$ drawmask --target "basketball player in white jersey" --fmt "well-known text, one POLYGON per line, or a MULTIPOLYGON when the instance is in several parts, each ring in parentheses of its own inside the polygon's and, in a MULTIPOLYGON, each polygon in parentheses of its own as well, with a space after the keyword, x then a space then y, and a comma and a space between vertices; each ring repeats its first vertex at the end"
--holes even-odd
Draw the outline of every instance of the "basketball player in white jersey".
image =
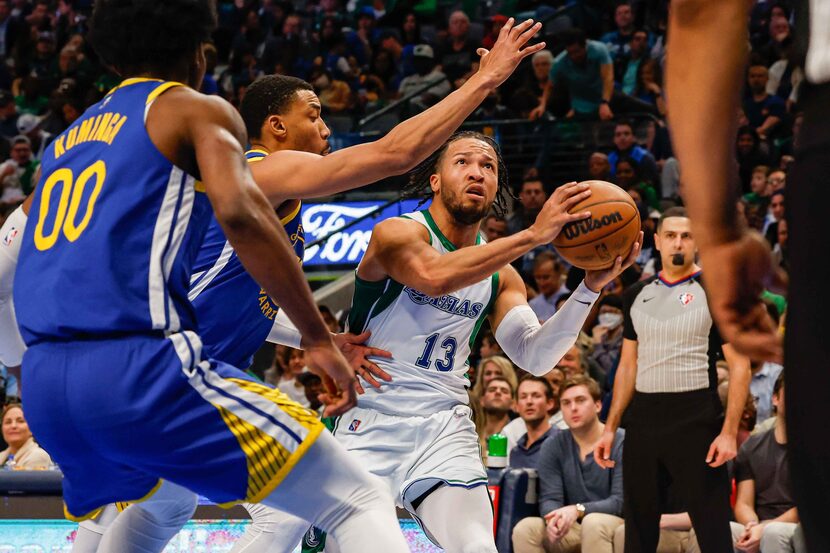
POLYGON ((368 470, 385 480, 397 502, 415 516, 431 539, 450 553, 495 553, 492 512, 467 394, 467 361, 476 334, 488 316, 499 345, 516 364, 535 375, 546 374, 574 342, 600 290, 637 259, 640 243, 634 245, 627 259, 618 258, 608 270, 588 271, 584 281, 552 319, 541 325, 528 305, 523 280, 508 263, 535 247, 552 242, 564 225, 589 215, 568 213, 568 209, 591 194, 586 185, 571 183, 560 187, 548 200, 531 228, 486 245, 480 236, 480 224, 493 205, 502 212, 507 178, 496 143, 479 133, 464 132, 455 135, 411 174, 410 191, 434 196, 429 209, 382 222, 375 227, 367 251, 356 272, 356 286, 349 322, 349 332, 372 331, 367 344, 390 351, 393 358, 376 361, 393 379, 379 388, 368 389, 355 408, 339 417, 333 434, 368 470))

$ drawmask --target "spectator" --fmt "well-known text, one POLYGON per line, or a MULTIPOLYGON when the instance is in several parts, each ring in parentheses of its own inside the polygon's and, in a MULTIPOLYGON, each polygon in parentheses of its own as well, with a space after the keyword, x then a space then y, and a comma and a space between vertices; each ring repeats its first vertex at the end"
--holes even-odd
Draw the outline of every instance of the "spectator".
POLYGON ((508 235, 508 226, 507 222, 504 218, 494 214, 491 214, 486 217, 482 226, 482 232, 487 242, 491 242, 497 239, 505 237, 508 235))
POLYGON ((749 68, 747 80, 749 94, 743 103, 743 110, 747 118, 749 126, 755 130, 759 137, 763 140, 772 135, 780 123, 785 113, 785 104, 780 98, 768 94, 767 87, 769 72, 765 66, 759 65, 754 65, 749 68))
POLYGON ((783 190, 777 190, 771 194, 770 199, 768 218, 769 223, 765 231, 765 236, 772 247, 777 241, 777 232, 778 222, 784 219, 785 209, 785 195, 783 190))
POLYGON ((770 195, 771 189, 770 185, 768 181, 769 167, 765 165, 760 165, 753 168, 751 176, 750 185, 751 192, 745 195, 744 198, 749 204, 758 204, 766 207, 770 195))
POLYGON ((771 193, 779 192, 783 191, 786 186, 786 170, 778 169, 771 172, 768 177, 768 182, 771 188, 771 193))
POLYGON ((46 148, 51 141, 53 136, 41 128, 42 119, 31 114, 25 113, 17 119, 17 128, 20 135, 24 135, 29 139, 34 159, 39 161, 42 157, 46 148))
POLYGON ((618 89, 624 93, 630 95, 635 94, 638 88, 638 77, 640 73, 640 67, 648 59, 648 33, 644 30, 640 29, 635 31, 631 34, 628 52, 617 58, 617 62, 614 64, 615 74, 615 81, 618 89))
POLYGON ((311 410, 315 411, 322 415, 324 406, 318 397, 325 392, 321 377, 311 372, 304 372, 296 377, 297 381, 301 383, 303 387, 303 392, 311 410))
POLYGON ((422 43, 420 23, 417 16, 414 12, 409 12, 404 15, 399 31, 403 46, 414 46, 422 43))
POLYGON ((604 371, 608 376, 609 380, 613 382, 613 372, 616 368, 619 360, 622 344, 622 333, 623 311, 622 298, 614 293, 602 297, 599 302, 599 309, 598 324, 593 328, 592 337, 594 344, 594 350, 591 357, 604 371))
POLYGON ((503 119, 511 119, 513 116, 512 112, 505 106, 501 104, 501 96, 498 89, 492 89, 482 102, 479 108, 470 115, 469 120, 474 121, 489 121, 503 119))
POLYGON ((45 111, 48 105, 48 97, 42 94, 38 79, 31 75, 23 78, 20 85, 20 89, 21 93, 15 98, 18 113, 23 114, 27 113, 35 115, 40 115, 45 111))
POLYGON ((563 87, 570 97, 570 110, 567 114, 568 118, 576 116, 582 118, 608 120, 614 116, 610 103, 614 89, 613 74, 613 65, 606 46, 600 42, 587 40, 583 31, 572 29, 563 33, 563 43, 566 50, 555 58, 548 80, 538 107, 531 112, 530 119, 536 119, 544 113, 555 89, 563 87))
POLYGON ((40 163, 33 159, 31 145, 29 139, 24 136, 16 136, 12 142, 11 157, 0 165, 0 183, 2 183, 2 201, 9 202, 20 201, 30 194, 34 188, 33 177, 40 163))
MULTIPOLYGON (((487 446, 490 436, 500 432, 510 421, 510 415, 515 389, 507 379, 497 376, 487 382, 479 401, 482 416, 477 422, 477 429, 483 457, 486 461, 487 446)), ((508 437, 508 444, 507 451, 510 452, 515 445, 508 437)))
POLYGON ((539 509, 543 516, 525 518, 517 524, 513 531, 513 545, 515 553, 553 553, 579 551, 598 553, 612 553, 614 530, 623 523, 622 514, 623 501, 622 456, 623 430, 617 430, 614 450, 611 456, 617 465, 607 472, 594 463, 591 451, 604 430, 604 425, 599 421, 600 391, 598 384, 586 375, 567 379, 559 396, 568 429, 547 440, 542 446, 538 463, 540 487, 539 509))
POLYGON ((547 85, 554 59, 552 53, 545 49, 535 53, 531 57, 532 71, 528 72, 522 85, 514 93, 511 99, 510 105, 515 111, 517 105, 528 106, 528 112, 536 108, 542 100, 544 90, 547 85))
POLYGON ((772 259, 774 267, 779 267, 785 270, 789 269, 788 253, 787 249, 788 235, 788 223, 786 219, 782 219, 776 226, 777 232, 777 242, 773 248, 772 255, 772 259))
POLYGON ((11 16, 10 8, 8 0, 0 0, 0 57, 5 58, 9 58, 14 50, 19 36, 22 31, 19 20, 11 16))
POLYGON ((203 50, 205 57, 206 71, 201 85, 200 92, 210 95, 215 95, 219 93, 219 87, 216 79, 214 75, 218 61, 218 53, 216 47, 212 44, 206 44, 203 50))
POLYGON ((485 34, 482 41, 482 47, 489 50, 492 49, 497 39, 502 28, 508 22, 508 17, 500 14, 498 14, 491 17, 488 22, 489 24, 489 28, 485 34))
POLYGON ((739 165, 739 172, 743 194, 751 191, 750 187, 750 183, 753 171, 756 166, 768 164, 768 157, 761 147, 761 142, 756 132, 752 127, 746 125, 739 128, 736 139, 736 155, 739 165))
POLYGON ((455 11, 450 16, 448 22, 448 35, 445 41, 438 48, 439 54, 438 58, 443 71, 456 88, 462 83, 458 82, 471 71, 473 62, 477 60, 477 46, 472 40, 469 35, 470 19, 463 11, 455 11))
POLYGON ((624 156, 632 158, 640 167, 642 173, 642 177, 652 184, 658 181, 658 177, 659 171, 654 157, 648 150, 637 144, 632 123, 627 121, 620 121, 615 125, 614 136, 614 142, 615 148, 609 153, 608 158, 611 168, 611 175, 615 177, 617 161, 624 156))
POLYGON ((537 468, 539 454, 543 443, 549 438, 558 433, 559 429, 550 425, 548 413, 554 408, 555 402, 551 385, 546 379, 534 376, 528 376, 520 381, 517 393, 516 407, 519 417, 507 424, 502 431, 510 439, 513 432, 519 432, 519 438, 514 440, 516 445, 509 453, 509 467, 514 468, 537 468))
POLYGON ((518 384, 518 380, 516 374, 515 369, 511 361, 502 355, 492 355, 494 356, 483 357, 479 362, 478 368, 476 372, 476 381, 471 393, 481 396, 490 380, 497 377, 507 380, 510 384, 511 389, 515 390, 518 384))
POLYGON ((667 113, 667 109, 665 100, 663 96, 662 79, 662 71, 658 62, 653 59, 645 59, 639 65, 636 80, 636 86, 632 94, 635 98, 652 105, 656 107, 660 117, 665 117, 667 113))
MULTIPOLYGON (((18 118, 17 107, 14 98, 10 92, 3 90, 0 93, 0 136, 7 139, 11 139, 19 133, 17 129, 17 122, 18 118)), ((0 5, 2 5, 2 0, 0 0, 0 5)))
POLYGON ((279 376, 276 387, 294 401, 305 407, 309 407, 309 403, 306 397, 304 387, 298 378, 305 370, 304 351, 288 347, 278 348, 276 358, 277 368, 279 372, 279 376))
POLYGON ((332 333, 336 334, 341 332, 340 325, 337 319, 332 312, 330 308, 324 305, 319 305, 318 308, 323 319, 326 325, 332 333))
POLYGON ((557 404, 554 409, 555 409, 554 413, 559 412, 560 416, 557 421, 552 421, 551 424, 555 425, 562 420, 558 405, 558 399, 562 385, 566 379, 564 371, 559 367, 555 367, 543 376, 550 383, 553 390, 554 396, 557 400, 557 404))
POLYGON ((413 48, 413 63, 415 74, 405 77, 401 82, 398 91, 400 96, 407 96, 431 83, 435 85, 424 91, 411 102, 421 111, 435 104, 449 94, 452 88, 445 75, 435 64, 433 48, 427 44, 419 44, 413 48))
POLYGON ((588 162, 588 175, 590 179, 608 181, 611 177, 611 165, 609 161, 608 155, 600 152, 595 152, 590 155, 588 162))
POLYGON ((624 155, 618 158, 614 167, 616 176, 615 183, 630 193, 636 191, 642 201, 651 209, 659 209, 659 203, 658 195, 652 186, 643 179, 642 165, 636 162, 633 158, 624 155))
POLYGON ((750 437, 741 447, 735 465, 735 475, 737 483, 737 494, 734 511, 736 522, 730 523, 736 550, 751 553, 775 553, 792 552, 794 548, 793 539, 799 520, 790 484, 787 447, 786 419, 784 393, 784 377, 782 372, 777 378, 773 394, 773 402, 777 411, 777 418, 773 429, 750 437))
POLYGON ((543 182, 536 176, 528 176, 522 183, 519 193, 519 199, 521 206, 508 220, 508 230, 509 234, 514 234, 531 226, 535 221, 538 214, 541 210, 548 196, 545 190, 543 182))
POLYGON ((607 47, 610 55, 615 58, 620 58, 628 53, 630 46, 631 39, 635 31, 634 20, 634 15, 632 7, 628 2, 622 2, 615 7, 614 14, 614 22, 617 30, 606 33, 600 39, 607 47))
POLYGON ((377 51, 373 61, 375 68, 375 72, 384 78, 384 84, 393 90, 397 90, 404 78, 415 73, 415 69, 412 61, 415 45, 410 45, 406 46, 402 45, 397 35, 391 31, 387 31, 381 34, 380 41, 380 47, 377 51), (387 54, 388 67, 384 72, 379 72, 377 67, 379 58, 381 58, 381 54, 387 54))
POLYGON ((354 104, 354 99, 349 85, 343 81, 334 79, 330 71, 323 68, 317 68, 310 74, 310 81, 313 85, 325 113, 330 114, 336 114, 344 112, 351 108, 354 104))
POLYGON ((756 412, 756 423, 760 424, 773 415, 773 394, 776 383, 783 370, 782 366, 775 363, 767 362, 753 361, 750 366, 752 373, 752 378, 750 382, 750 395, 754 401, 756 412))
POLYGON ((8 444, 8 448, 0 452, 0 466, 7 469, 28 470, 43 470, 51 467, 52 461, 48 454, 36 444, 24 416, 22 406, 16 403, 10 403, 3 409, 2 420, 2 432, 4 441, 8 444))
POLYGON ((360 67, 367 67, 373 55, 373 48, 378 38, 378 32, 375 28, 376 16, 373 8, 369 6, 364 6, 359 12, 357 16, 356 29, 346 35, 346 39, 348 54, 354 56, 360 67))
POLYGON ((479 357, 482 359, 494 356, 505 356, 503 351, 497 342, 492 332, 488 330, 489 331, 484 332, 481 339, 481 345, 479 351, 479 357))
MULTIPOLYGON (((581 375, 589 376, 598 382, 602 388, 606 378, 599 366, 590 362, 588 354, 580 343, 578 338, 577 343, 569 349, 557 363, 556 367, 562 370, 565 375, 566 379, 581 375)), ((590 338, 586 337, 589 342, 590 338)))
POLYGON ((556 313, 556 302, 560 296, 569 292, 563 282, 564 267, 556 256, 549 252, 542 252, 535 256, 533 264, 533 278, 539 294, 528 302, 541 323, 549 319, 556 313))

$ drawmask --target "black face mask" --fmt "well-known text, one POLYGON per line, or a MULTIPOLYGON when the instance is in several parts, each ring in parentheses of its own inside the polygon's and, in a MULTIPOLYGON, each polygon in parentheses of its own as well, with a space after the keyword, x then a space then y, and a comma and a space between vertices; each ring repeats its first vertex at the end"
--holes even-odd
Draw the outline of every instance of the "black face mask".
POLYGON ((685 263, 685 258, 684 254, 680 253, 677 253, 672 255, 672 264, 676 266, 683 266, 685 263))

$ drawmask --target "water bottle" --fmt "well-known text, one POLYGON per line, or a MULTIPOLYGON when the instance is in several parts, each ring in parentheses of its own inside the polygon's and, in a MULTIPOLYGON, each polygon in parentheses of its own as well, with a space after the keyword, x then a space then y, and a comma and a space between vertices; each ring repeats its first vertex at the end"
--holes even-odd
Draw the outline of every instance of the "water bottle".
POLYGON ((499 433, 497 433, 490 436, 488 443, 487 466, 489 468, 499 469, 507 467, 508 462, 507 449, 508 441, 506 436, 499 433))

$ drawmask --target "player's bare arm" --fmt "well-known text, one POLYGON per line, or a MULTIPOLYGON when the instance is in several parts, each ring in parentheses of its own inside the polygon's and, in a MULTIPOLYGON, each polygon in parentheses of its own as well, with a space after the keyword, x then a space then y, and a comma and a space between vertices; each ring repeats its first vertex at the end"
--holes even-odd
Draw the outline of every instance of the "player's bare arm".
POLYGON ((528 20, 514 26, 512 17, 500 32, 498 40, 491 51, 480 49, 481 58, 479 70, 462 86, 433 107, 401 123, 381 139, 371 143, 354 146, 323 156, 312 153, 286 150, 273 153, 252 167, 253 176, 273 205, 277 206, 287 199, 301 199, 329 195, 359 187, 391 176, 405 173, 443 144, 455 129, 474 111, 490 92, 503 83, 513 72, 521 60, 545 47, 545 42, 526 47, 528 41, 541 29, 541 24, 528 20))
POLYGON ((729 372, 729 383, 724 423, 720 434, 713 442, 707 455, 706 462, 715 468, 736 457, 737 453, 737 435, 741 417, 745 407, 749 389, 749 385, 752 377, 749 358, 740 354, 729 344, 723 344, 722 348, 729 372))
POLYGON ((429 295, 442 295, 471 285, 498 271, 513 260, 537 246, 550 243, 567 223, 589 217, 590 213, 569 214, 568 209, 591 195, 587 184, 568 183, 560 188, 548 199, 533 226, 518 233, 491 243, 460 248, 455 251, 442 255, 430 247, 428 230, 418 223, 400 218, 389 219, 376 226, 366 253, 357 273, 360 278, 370 281, 379 281, 389 276, 400 283, 417 289, 429 295))
POLYGON ((642 239, 641 235, 626 259, 618 258, 610 268, 598 271, 588 271, 585 280, 552 318, 541 324, 528 304, 525 285, 517 271, 512 266, 505 266, 499 273, 499 289, 490 321, 496 340, 511 360, 523 369, 538 376, 546 374, 573 345, 602 288, 616 277, 636 260, 642 239))
POLYGON ((684 199, 689 211, 708 281, 718 285, 707 288, 707 296, 712 313, 724 338, 738 351, 759 359, 780 360, 782 352, 780 341, 759 297, 770 269, 768 248, 763 239, 740 227, 735 213, 734 160, 733 154, 742 74, 747 54, 747 18, 750 4, 742 0, 679 0, 671 5, 666 84, 667 96, 684 109, 669 111, 668 117, 678 158, 683 168, 684 199))
POLYGON ((635 391, 637 368, 637 357, 638 341, 624 338, 619 362, 614 381, 614 392, 611 406, 602 437, 594 450, 594 461, 603 468, 613 468, 615 464, 611 457, 616 431, 619 427, 622 416, 632 399, 635 391))
POLYGON ((292 249, 272 207, 254 182, 241 148, 247 139, 241 119, 232 107, 222 100, 208 97, 183 88, 173 90, 161 96, 151 110, 147 120, 148 133, 161 152, 178 165, 200 176, 219 222, 245 268, 281 306, 297 325, 313 364, 331 376, 344 395, 328 406, 327 413, 342 412, 355 405, 354 373, 334 344, 312 298, 310 290, 292 249), (196 156, 188 156, 188 152, 174 151, 175 144, 190 144, 196 156), (174 125, 170 122, 183 120, 184 124, 174 125))

